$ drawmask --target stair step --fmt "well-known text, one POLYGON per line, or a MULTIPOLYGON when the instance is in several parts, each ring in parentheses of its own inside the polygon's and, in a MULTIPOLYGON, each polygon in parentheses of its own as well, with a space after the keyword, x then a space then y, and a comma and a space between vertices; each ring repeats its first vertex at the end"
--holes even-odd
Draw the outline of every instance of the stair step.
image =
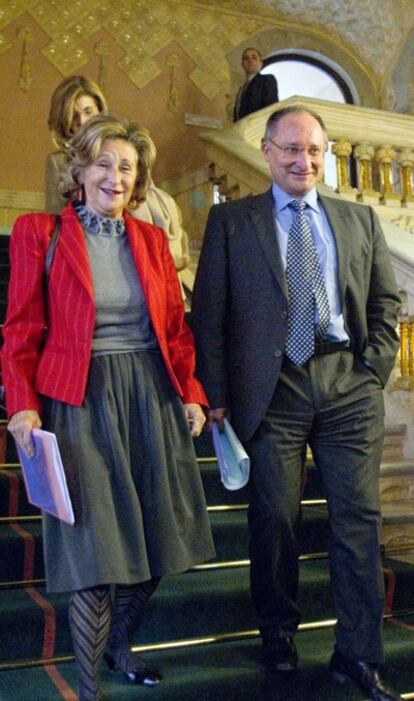
POLYGON ((42 545, 41 522, 32 523, 0 524, 0 582, 19 581, 23 580, 44 578, 44 567, 42 545))
MULTIPOLYGON (((40 521, 32 522, 19 521, 11 523, 0 523, 0 582, 17 581, 30 578, 38 579, 45 578, 42 553, 42 530, 40 521), (33 566, 29 565, 33 558, 33 566)), ((216 548, 217 562, 248 559, 248 538, 247 511, 245 510, 211 512, 209 516, 216 548)), ((304 507, 302 516, 301 533, 301 553, 307 553, 327 551, 329 536, 326 507, 304 507)))
MULTIPOLYGON (((229 490, 225 489, 220 479, 219 470, 217 462, 214 458, 199 464, 204 490, 208 500, 208 505, 224 505, 247 504, 248 500, 248 486, 238 490, 229 490)), ((202 458, 205 460, 208 458, 202 458)))
MULTIPOLYGON (((194 439, 194 445, 198 457, 214 457, 215 453, 212 439, 212 435, 210 431, 204 431, 199 437, 194 439)), ((385 441, 390 440, 395 436, 402 437, 406 436, 407 429, 406 425, 402 423, 389 423, 387 422, 385 426, 385 441)))
POLYGON ((36 515, 40 513, 38 509, 27 502, 25 488, 21 470, 20 468, 13 469, 0 469, 0 516, 29 516, 36 515))
POLYGON ((380 473, 382 479, 392 477, 414 477, 414 461, 402 460, 401 461, 381 462, 380 473))
MULTIPOLYGON (((165 678, 157 689, 150 692, 142 690, 143 696, 149 693, 160 701, 283 701, 332 701, 338 698, 338 687, 327 678, 324 667, 332 651, 333 629, 304 630, 297 637, 302 673, 285 678, 264 673, 260 663, 260 640, 252 638, 223 643, 219 635, 255 631, 257 624, 249 590, 249 568, 233 562, 248 559, 247 508, 209 512, 216 546, 218 564, 229 560, 235 566, 215 569, 203 569, 165 578, 151 600, 135 643, 144 646, 207 637, 217 641, 208 645, 145 652, 146 658, 161 667, 165 678)), ((0 588, 0 663, 17 661, 38 660, 43 655, 72 656, 72 648, 67 619, 67 594, 47 594, 43 585, 25 588, 0 588)), ((43 575, 40 521, 0 525, 0 579, 19 580, 26 576, 30 557, 24 560, 25 551, 34 555, 33 577, 41 579, 43 575)), ((303 611, 305 623, 335 619, 329 582, 329 562, 325 559, 305 559, 300 562, 299 604, 303 611)), ((404 628, 385 623, 387 678, 399 691, 412 691, 411 659, 414 640, 414 616, 403 621, 404 628)), ((0 671, 0 701, 56 701, 63 698, 43 668, 0 671)), ((248 503, 248 489, 230 492, 221 485, 210 434, 206 433, 194 441, 197 455, 206 459, 199 464, 209 506, 234 506, 248 503)), ((414 568, 412 563, 386 557, 384 561, 388 606, 400 610, 413 607, 414 568)), ((397 479, 409 485, 414 465, 396 459, 405 433, 405 425, 395 424, 386 428, 387 451, 392 451, 392 460, 388 460, 381 466, 381 489, 395 487, 397 479)), ((303 508, 302 531, 302 553, 309 554, 326 551, 328 546, 327 508, 319 505, 303 508)), ((20 469, 0 471, 0 515, 8 515, 11 502, 13 513, 32 515, 38 511, 27 504, 20 469)), ((390 501, 384 507, 384 529, 393 544, 412 528, 414 542, 414 520, 407 504, 400 500, 398 508, 393 511, 390 501), (410 516, 406 524, 402 523, 403 514, 410 516)), ((105 689, 114 701, 131 701, 140 698, 140 690, 122 682, 122 674, 111 675, 106 670, 103 675, 105 689)), ((319 499, 323 494, 319 471, 308 460, 304 490, 304 499, 319 499)), ((52 677, 62 674, 71 688, 76 688, 76 675, 73 663, 66 663, 50 670, 52 677)), ((348 701, 356 701, 362 697, 355 689, 340 690, 348 701)), ((9 435, 7 453, 8 460, 15 461, 15 451, 9 435)))
MULTIPOLYGON (((197 571, 165 578, 151 600, 135 644, 149 644, 189 638, 212 636, 237 630, 255 630, 256 620, 249 592, 249 567, 237 567, 215 571, 197 571)), ((51 647, 50 655, 71 655, 71 644, 67 618, 67 594, 47 594, 44 586, 24 590, 20 588, 1 590, 2 614, 0 618, 0 638, 2 642, 1 662, 30 658, 35 659, 41 657, 44 637, 51 647), (56 628, 56 641, 52 645, 54 625, 56 628)), ((329 578, 329 564, 327 560, 309 560, 300 562, 299 605, 304 613, 303 622, 330 619, 335 617, 330 591, 329 578)), ((412 593, 414 585, 414 568, 410 564, 387 558, 384 563, 389 604, 396 610, 407 610, 412 604, 412 593)))
MULTIPOLYGON (((38 514, 39 510, 27 503, 26 494, 21 469, 18 467, 7 469, 0 469, 0 516, 8 516, 10 512, 10 500, 12 504, 12 515, 31 515, 38 514)), ((203 483, 204 490, 207 496, 208 504, 212 506, 223 505, 232 505, 247 504, 249 499, 248 487, 233 491, 225 489, 220 479, 217 461, 213 459, 202 458, 203 462, 198 463, 203 483)), ((303 499, 323 498, 321 479, 319 473, 312 464, 308 462, 308 467, 306 472, 305 487, 303 495, 303 499)))
POLYGON ((414 462, 402 461, 389 464, 385 464, 381 466, 380 481, 380 490, 381 500, 385 508, 390 504, 398 504, 398 502, 406 502, 406 512, 413 511, 414 501, 414 462))
POLYGON ((406 435, 407 431, 407 427, 406 424, 402 423, 394 423, 386 422, 385 427, 385 437, 398 434, 399 435, 406 435))
MULTIPOLYGON (((299 632, 296 638, 300 664, 299 674, 278 675, 265 672, 260 662, 260 640, 256 638, 214 643, 200 646, 145 653, 144 658, 148 663, 159 667, 164 675, 159 687, 152 691, 142 690, 142 696, 149 694, 159 701, 279 701, 336 701, 339 697, 347 701, 360 701, 362 695, 351 686, 339 687, 329 676, 326 669, 333 647, 333 632, 331 628, 299 632)), ((55 701, 62 697, 51 680, 59 676, 73 690, 77 689, 75 663, 65 663, 49 670, 42 667, 5 671, 0 674, 0 698, 4 701, 40 701, 55 701)), ((384 625, 384 637, 387 651, 386 680, 398 691, 403 694, 412 692, 414 685, 412 675, 412 649, 414 641, 414 616, 407 616, 400 620, 386 621, 384 625)), ((103 669, 102 676, 103 688, 113 701, 134 701, 141 696, 139 689, 124 682, 120 673, 111 674, 103 669)))
MULTIPOLYGON (((40 521, 30 522, 0 523, 0 582, 45 578, 42 551, 42 533, 40 521)), ((217 563, 248 559, 248 541, 247 510, 209 513, 216 550, 216 559, 217 563)), ((407 504, 405 502, 398 504, 383 504, 382 543, 387 547, 396 547, 398 543, 405 546, 410 545, 414 548, 414 513, 407 508, 407 504)), ((306 554, 317 552, 327 552, 329 545, 329 530, 327 516, 327 507, 303 507, 302 512, 302 522, 300 528, 301 553, 306 554)))
MULTIPOLYGON (((237 630, 250 630, 256 627, 255 615, 249 592, 249 567, 237 567, 215 571, 200 571, 166 577, 152 598, 140 629, 140 644, 205 636, 237 630)), ((44 585, 33 589, 8 589, 1 591, 2 613, 0 620, 1 661, 40 657, 45 631, 45 623, 50 626, 56 616, 56 640, 53 655, 71 654, 71 645, 67 619, 67 594, 47 594, 44 585)), ((328 577, 328 562, 307 561, 300 564, 301 583, 300 604, 305 611, 306 621, 333 616, 328 577)))
POLYGON ((383 523, 388 525, 405 523, 410 524, 414 524, 414 512, 411 506, 405 501, 396 501, 389 504, 385 502, 382 507, 383 523))

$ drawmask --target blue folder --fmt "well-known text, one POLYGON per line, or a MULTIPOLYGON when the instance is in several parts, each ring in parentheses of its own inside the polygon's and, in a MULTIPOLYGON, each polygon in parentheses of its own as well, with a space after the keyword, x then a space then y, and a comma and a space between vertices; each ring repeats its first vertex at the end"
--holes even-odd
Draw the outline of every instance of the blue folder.
POLYGON ((249 480, 250 472, 250 459, 228 420, 224 418, 224 430, 220 432, 215 422, 212 427, 213 442, 219 466, 221 480, 226 489, 231 490, 236 490, 245 486, 249 480))
POLYGON ((71 525, 74 525, 74 514, 67 486, 66 479, 55 435, 49 432, 33 428, 32 437, 35 449, 35 456, 30 458, 18 444, 16 444, 25 484, 28 501, 42 510, 71 525))

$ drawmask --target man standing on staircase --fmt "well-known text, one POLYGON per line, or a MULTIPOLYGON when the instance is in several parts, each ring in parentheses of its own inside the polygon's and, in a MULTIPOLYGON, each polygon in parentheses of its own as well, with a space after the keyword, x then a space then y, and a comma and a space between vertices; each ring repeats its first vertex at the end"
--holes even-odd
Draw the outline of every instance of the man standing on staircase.
POLYGON ((380 552, 379 466, 382 452, 384 412, 382 390, 392 369, 398 346, 396 329, 399 300, 386 244, 377 217, 370 207, 320 195, 315 188, 322 176, 328 137, 320 116, 297 104, 273 113, 268 120, 262 150, 274 180, 270 191, 211 208, 198 269, 193 300, 193 326, 198 354, 198 374, 204 385, 211 405, 210 420, 222 425, 224 416, 229 416, 251 459, 249 519, 250 538, 251 588, 262 638, 264 665, 275 671, 293 671, 298 667, 294 638, 301 616, 297 603, 299 546, 297 541, 303 468, 308 444, 322 476, 329 510, 331 583, 338 618, 335 649, 330 664, 330 673, 339 682, 352 681, 372 701, 401 701, 401 697, 387 686, 378 672, 383 659, 382 625, 384 594, 380 552))
POLYGON ((271 75, 264 75, 260 73, 263 66, 262 58, 260 53, 256 48, 248 47, 243 51, 242 58, 242 64, 245 74, 245 81, 240 87, 236 97, 233 120, 235 122, 253 112, 270 105, 278 101, 278 88, 276 79, 271 75))

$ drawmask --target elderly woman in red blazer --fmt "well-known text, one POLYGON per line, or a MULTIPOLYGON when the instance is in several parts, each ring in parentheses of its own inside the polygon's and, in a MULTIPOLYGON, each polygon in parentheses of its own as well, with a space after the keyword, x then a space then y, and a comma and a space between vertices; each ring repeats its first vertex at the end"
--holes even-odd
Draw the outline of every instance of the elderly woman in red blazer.
POLYGON ((194 375, 195 362, 192 335, 185 322, 179 283, 164 231, 131 217, 126 208, 135 206, 144 198, 149 176, 139 155, 143 131, 106 115, 91 119, 73 138, 62 188, 73 200, 61 213, 61 229, 45 294, 44 275, 45 255, 56 219, 48 214, 25 214, 17 219, 11 238, 11 275, 2 360, 10 430, 18 444, 31 456, 33 452, 31 429, 41 426, 56 433, 75 513, 74 527, 43 513, 46 574, 49 591, 70 591, 69 618, 78 670, 80 701, 96 701, 102 698, 98 667, 103 656, 111 669, 120 668, 128 682, 154 686, 161 680, 159 672, 130 654, 130 641, 148 599, 163 575, 184 570, 215 555, 191 437, 200 433, 204 420, 205 393, 194 375), (114 605, 111 600, 111 585, 116 585, 114 605))

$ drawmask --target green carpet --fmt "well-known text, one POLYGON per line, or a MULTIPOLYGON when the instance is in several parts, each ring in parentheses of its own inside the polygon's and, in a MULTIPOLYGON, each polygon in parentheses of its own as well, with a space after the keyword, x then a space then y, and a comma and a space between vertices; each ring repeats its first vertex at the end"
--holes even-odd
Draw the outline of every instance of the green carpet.
MULTIPOLYGON (((182 650, 173 650, 146 654, 145 659, 159 666, 165 676, 158 688, 150 690, 131 686, 123 682, 121 675, 103 671, 103 683, 105 692, 110 694, 111 701, 134 701, 145 698, 155 701, 323 701, 361 701, 361 694, 351 686, 339 686, 329 678, 326 672, 326 666, 332 651, 333 631, 325 630, 298 633, 297 640, 301 670, 296 674, 290 675, 266 673, 260 663, 260 645, 258 639, 209 645, 182 650)), ((413 687, 412 667, 410 663, 414 646, 414 615, 397 622, 410 625, 412 629, 398 627, 389 622, 385 622, 384 633, 387 651, 387 661, 385 672, 388 681, 400 692, 410 691, 413 687)), ((0 701, 55 701, 62 698, 44 669, 37 668, 0 673, 0 701)), ((77 688, 74 664, 61 664, 59 670, 64 679, 72 688, 77 688)))
MULTIPOLYGON (((301 666, 300 673, 288 676, 265 673, 260 663, 260 643, 258 638, 146 653, 147 658, 162 668, 165 678, 158 688, 149 690, 124 684, 121 675, 103 672, 104 686, 112 701, 135 701, 149 698, 160 701, 306 701, 361 701, 361 695, 351 687, 339 687, 326 675, 326 665, 332 651, 333 629, 301 631, 297 637, 301 666)), ((135 644, 142 645, 254 630, 256 621, 249 593, 249 568, 239 566, 226 569, 200 570, 165 578, 151 601, 135 644)), ((43 657, 73 655, 67 620, 67 595, 46 595, 44 585, 31 588, 0 588, 0 664, 37 660, 43 657)), ((0 672, 0 701, 74 701, 76 684, 75 664, 68 662, 49 669, 34 667, 0 672)), ((11 582, 25 577, 44 578, 41 544, 41 527, 39 522, 22 522, 16 525, 0 524, 0 582, 11 582)), ((300 602, 304 623, 334 618, 329 582, 328 560, 324 559, 307 559, 300 562, 300 602)), ((385 623, 387 678, 402 692, 414 691, 411 663, 414 647, 414 615, 403 620, 385 623)), ((244 509, 209 513, 219 562, 248 559, 247 513, 244 509)), ((409 609, 414 606, 414 566, 386 558, 384 564, 389 606, 395 610, 409 609)), ((304 507, 301 531, 301 550, 305 554, 327 551, 329 538, 326 507, 304 507)), ((20 470, 0 471, 0 515, 27 515, 37 512, 26 502, 20 470)), ((248 502, 248 489, 229 493, 221 486, 216 462, 207 459, 200 467, 209 505, 234 505, 248 502)), ((323 497, 318 471, 308 464, 303 498, 308 499, 323 497)), ((196 441, 197 454, 208 458, 212 454, 211 437, 206 435, 196 441)), ((8 446, 8 460, 14 459, 12 446, 8 446)))
MULTIPOLYGON (((215 571, 199 571, 165 578, 152 599, 135 643, 144 644, 255 629, 256 625, 254 612, 249 593, 249 574, 247 566, 215 571)), ((8 589, 1 592, 0 639, 2 643, 2 661, 35 659, 41 656, 44 642, 52 628, 54 632, 54 643, 49 655, 71 655, 71 644, 66 615, 67 595, 47 595, 43 586, 34 590, 8 589)), ((335 614, 331 600, 327 560, 315 561, 301 562, 299 603, 304 613, 303 622, 332 618, 335 614)), ((387 559, 384 564, 395 576, 394 609, 405 609, 412 605, 414 586, 414 570, 410 565, 387 559)))

